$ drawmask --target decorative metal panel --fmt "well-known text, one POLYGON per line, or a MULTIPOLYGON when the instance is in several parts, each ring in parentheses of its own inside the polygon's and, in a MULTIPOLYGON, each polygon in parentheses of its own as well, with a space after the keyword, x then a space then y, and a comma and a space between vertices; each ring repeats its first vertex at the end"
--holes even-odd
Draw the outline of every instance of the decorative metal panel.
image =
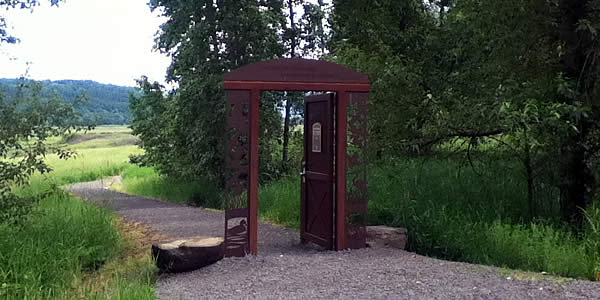
POLYGON ((228 152, 226 156, 227 172, 227 191, 225 197, 225 256, 229 257, 234 256, 241 257, 249 253, 249 233, 248 229, 249 219, 249 202, 248 193, 250 150, 249 122, 250 116, 250 91, 228 90, 228 95, 229 113, 228 117, 229 133, 229 137, 228 152))
POLYGON ((368 165, 367 155, 368 119, 368 93, 350 93, 347 111, 347 170, 346 174, 347 184, 345 209, 346 211, 346 247, 354 249, 366 247, 366 236, 368 193, 367 169, 368 165))

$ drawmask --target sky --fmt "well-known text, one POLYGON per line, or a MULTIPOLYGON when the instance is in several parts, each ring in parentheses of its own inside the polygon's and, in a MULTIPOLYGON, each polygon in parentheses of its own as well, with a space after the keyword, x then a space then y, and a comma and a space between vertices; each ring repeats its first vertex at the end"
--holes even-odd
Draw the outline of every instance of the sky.
POLYGON ((0 44, 0 78, 17 78, 27 73, 28 78, 39 80, 58 80, 65 79, 92 80, 103 83, 127 86, 135 86, 135 80, 145 74, 152 81, 163 83, 167 68, 170 63, 170 58, 153 50, 154 37, 159 27, 165 20, 156 13, 151 13, 146 0, 66 0, 58 7, 52 7, 46 2, 35 8, 33 12, 29 10, 16 10, 2 11, 7 20, 9 33, 22 41, 16 44, 0 44))

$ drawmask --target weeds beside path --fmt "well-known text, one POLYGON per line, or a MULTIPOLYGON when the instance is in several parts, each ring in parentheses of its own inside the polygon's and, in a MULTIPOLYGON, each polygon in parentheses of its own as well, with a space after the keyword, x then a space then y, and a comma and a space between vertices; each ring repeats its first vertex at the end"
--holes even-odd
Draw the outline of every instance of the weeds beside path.
MULTIPOLYGON (((140 255, 139 249, 147 249, 139 244, 140 229, 122 221, 107 209, 88 204, 63 191, 59 186, 111 176, 121 173, 128 165, 128 155, 141 152, 138 147, 129 145, 124 139, 131 140, 131 136, 124 134, 118 137, 108 134, 106 139, 95 139, 71 145, 63 145, 60 137, 51 137, 51 143, 77 151, 76 159, 62 160, 54 154, 44 158, 54 171, 50 173, 34 174, 27 185, 13 187, 16 193, 22 197, 16 208, 24 207, 23 213, 15 214, 7 213, 8 219, 0 220, 0 299, 155 299, 154 287, 155 271, 149 254, 140 255), (117 147, 112 145, 127 145, 117 147)), ((111 126, 108 131, 126 131, 111 126)))
MULTIPOLYGON (((211 266, 192 272, 160 277, 156 284, 158 297, 162 299, 237 298, 400 298, 410 299, 459 298, 539 299, 595 299, 600 293, 600 284, 592 282, 575 280, 566 282, 543 280, 515 280, 500 269, 484 266, 438 260, 393 249, 364 249, 352 251, 323 251, 298 244, 298 231, 262 223, 259 227, 259 255, 255 257, 225 259, 211 266)), ((140 222, 163 234, 173 237, 187 237, 201 235, 223 236, 223 215, 219 212, 118 193, 105 188, 106 182, 97 181, 72 185, 72 192, 93 202, 99 202, 112 208, 128 222, 140 222)))
POLYGON ((165 238, 164 236, 138 222, 127 222, 118 217, 118 227, 120 235, 127 242, 120 256, 110 261, 97 271, 89 274, 77 285, 77 290, 75 293, 80 299, 155 299, 155 292, 153 286, 157 276, 157 268, 155 267, 148 250, 153 242, 156 242, 165 238))

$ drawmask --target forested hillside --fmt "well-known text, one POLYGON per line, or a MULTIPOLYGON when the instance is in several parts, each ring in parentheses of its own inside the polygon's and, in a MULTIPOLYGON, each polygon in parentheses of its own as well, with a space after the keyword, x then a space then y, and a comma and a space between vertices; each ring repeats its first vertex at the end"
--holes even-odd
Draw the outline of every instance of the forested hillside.
MULTIPOLYGON (((130 114, 128 106, 128 101, 129 93, 135 92, 135 88, 107 84, 103 84, 89 80, 65 80, 51 81, 41 81, 42 85, 41 95, 45 98, 49 98, 53 96, 56 91, 67 103, 74 104, 76 110, 80 112, 85 122, 99 125, 118 124, 130 124, 130 114)), ((15 95, 20 79, 0 79, 0 91, 6 93, 9 99, 15 95)))

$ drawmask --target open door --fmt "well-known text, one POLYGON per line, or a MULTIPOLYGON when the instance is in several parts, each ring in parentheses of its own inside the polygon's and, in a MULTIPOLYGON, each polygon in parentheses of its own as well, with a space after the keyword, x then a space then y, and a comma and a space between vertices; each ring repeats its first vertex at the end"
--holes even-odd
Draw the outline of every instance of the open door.
POLYGON ((323 94, 305 97, 305 116, 304 133, 305 159, 303 164, 302 181, 301 222, 301 242, 312 242, 332 251, 334 247, 335 235, 334 228, 335 220, 334 167, 334 110, 335 94, 323 94))

